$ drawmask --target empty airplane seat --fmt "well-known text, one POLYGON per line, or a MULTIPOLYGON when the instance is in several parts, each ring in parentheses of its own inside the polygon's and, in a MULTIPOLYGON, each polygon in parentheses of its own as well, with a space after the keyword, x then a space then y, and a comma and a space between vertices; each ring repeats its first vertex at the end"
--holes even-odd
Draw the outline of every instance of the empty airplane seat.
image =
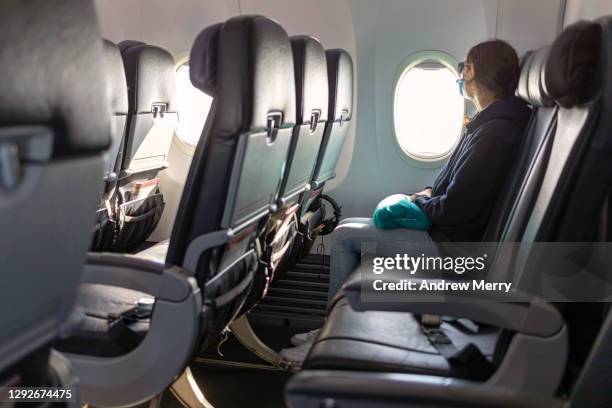
POLYGON ((258 261, 255 241, 273 205, 273 199, 279 185, 295 119, 295 102, 293 69, 290 45, 286 32, 275 22, 259 16, 242 16, 203 30, 194 42, 190 59, 190 72, 193 85, 214 96, 214 103, 192 162, 169 246, 165 264, 130 255, 110 254, 91 254, 87 266, 85 283, 81 288, 79 305, 85 309, 87 317, 76 336, 55 345, 67 354, 79 372, 84 395, 93 405, 124 405, 137 403, 162 391, 187 365, 194 351, 213 342, 236 316, 251 288, 258 261), (255 176, 262 177, 255 182, 261 189, 253 190, 255 176), (172 350, 160 356, 159 350, 172 350), (156 372, 152 380, 149 372, 156 372))
POLYGON ((329 91, 327 72, 327 64, 325 50, 318 40, 309 36, 293 36, 291 42, 294 62, 296 85, 296 124, 287 162, 287 167, 279 193, 279 206, 283 206, 292 198, 304 191, 311 179, 328 117, 329 91))
POLYGON ((286 262, 289 249, 297 232, 297 218, 300 208, 300 194, 309 189, 309 183, 313 172, 323 135, 327 118, 328 100, 328 83, 325 50, 318 40, 309 36, 295 36, 290 39, 291 43, 295 74, 296 108, 296 124, 294 128, 288 155, 276 202, 278 209, 270 218, 260 241, 262 257, 253 289, 243 309, 248 310, 262 298, 271 282, 279 277, 284 267, 278 267, 286 262))
POLYGON ((88 247, 102 183, 104 152, 110 144, 109 112, 105 87, 103 50, 94 7, 91 1, 75 0, 52 1, 36 0, 26 2, 9 0, 0 3, 0 63, 2 67, 0 102, 0 249, 2 283, 0 290, 2 309, 0 313, 0 385, 27 386, 69 386, 74 384, 59 384, 49 377, 54 364, 63 359, 55 353, 50 354, 49 345, 54 338, 68 335, 79 321, 80 315, 73 307, 88 247))
MULTIPOLYGON (((574 30, 579 30, 581 36, 572 42, 571 52, 567 52, 571 38, 556 42, 551 51, 552 57, 546 67, 549 77, 547 88, 559 103, 558 128, 550 156, 554 157, 542 182, 543 187, 534 205, 534 212, 540 216, 530 218, 523 240, 570 242, 591 242, 577 245, 592 249, 598 254, 604 247, 598 242, 609 241, 609 200, 612 175, 610 140, 612 125, 608 114, 612 96, 612 77, 609 69, 612 58, 612 18, 606 17, 593 22, 582 22, 574 26, 574 30), (560 158, 564 159, 562 164, 555 162, 560 158)), ((569 350, 568 361, 573 373, 585 363, 586 352, 595 340, 601 320, 608 308, 605 303, 596 303, 598 291, 606 287, 602 282, 611 280, 606 267, 593 272, 598 276, 593 287, 585 288, 590 279, 571 280, 565 284, 555 283, 558 292, 566 293, 568 299, 584 300, 585 293, 589 293, 591 302, 569 302, 556 304, 564 316, 569 334, 569 350)), ((524 264, 536 270, 550 270, 555 267, 551 260, 523 257, 518 257, 518 267, 524 264)), ((569 388, 572 384, 573 375, 568 375, 565 382, 569 388)))
POLYGON ((559 148, 551 154, 567 155, 569 159, 559 178, 560 182, 556 192, 561 198, 563 205, 555 205, 553 210, 542 222, 536 239, 543 240, 552 239, 562 242, 607 240, 607 236, 597 236, 597 224, 603 221, 605 229, 605 214, 602 221, 602 207, 610 193, 612 182, 612 170, 610 133, 612 128, 612 120, 608 113, 612 107, 612 26, 612 16, 598 19, 595 24, 583 23, 583 34, 575 49, 575 54, 567 54, 561 44, 551 51, 563 64, 555 64, 551 61, 546 65, 551 78, 547 85, 550 93, 559 100, 559 125, 569 129, 582 125, 583 132, 572 141, 570 131, 563 134, 567 139, 566 143, 572 146, 571 152, 562 152, 559 148), (576 83, 590 79, 589 85, 581 87, 576 83), (598 58, 593 57, 593 46, 601 47, 594 56, 602 55, 598 58), (578 107, 581 111, 578 117, 574 112, 578 107), (566 66, 574 69, 562 70, 566 66), (580 65, 576 61, 583 61, 580 65))
MULTIPOLYGON (((455 365, 466 370, 458 374, 474 381, 487 381, 488 385, 552 396, 566 368, 568 328, 557 308, 538 299, 523 304, 480 302, 476 299, 456 305, 450 297, 446 303, 365 304, 359 301, 360 282, 345 284, 345 297, 337 301, 304 366, 311 369, 339 370, 336 380, 349 370, 423 373, 446 377, 458 376, 450 368, 455 365), (497 343, 490 377, 471 376, 469 360, 446 358, 449 367, 445 367, 435 341, 423 333, 412 314, 399 312, 432 313, 470 319, 502 328, 513 333, 504 344, 497 343), (526 308, 525 312, 510 318, 515 308, 526 308), (547 377, 540 375, 541 365, 547 365, 547 377), (380 321, 386 321, 385 329, 375 330, 380 321), (525 323, 539 314, 540 322, 525 323), (483 311, 468 311, 472 307, 483 311), (489 315, 495 310, 496 318, 489 315)), ((527 89, 524 80, 520 81, 519 94, 538 106, 528 131, 534 133, 526 151, 531 160, 522 171, 523 180, 514 200, 530 202, 527 206, 512 205, 505 223, 519 226, 506 228, 502 239, 508 237, 508 230, 525 246, 537 240, 548 241, 556 239, 546 221, 557 213, 557 206, 574 193, 565 184, 579 189, 565 169, 588 167, 582 156, 585 144, 600 148, 604 132, 609 135, 611 122, 598 116, 601 101, 609 99, 594 90, 610 90, 611 79, 605 69, 612 54, 612 49, 606 40, 602 53, 599 45, 602 29, 610 39, 610 19, 596 23, 580 22, 565 29, 550 47, 539 50, 530 57, 527 89), (551 97, 558 104, 556 123, 547 119, 551 97), (547 113, 538 119, 540 111, 547 113), (547 125, 541 126, 539 119, 547 125)), ((303 401, 308 394, 319 400, 335 395, 346 395, 347 389, 316 394, 321 385, 308 381, 309 375, 298 375, 288 387, 290 398, 303 401)), ((432 379, 410 376, 402 379, 410 389, 432 379)), ((487 351, 479 344, 484 333, 480 333, 467 340, 487 355, 487 351)), ((526 262, 517 256, 518 261, 507 267, 509 271, 520 271, 526 262)), ((585 193, 581 199, 600 198, 597 209, 603 205, 604 196, 585 193)), ((332 371, 321 372, 323 376, 321 381, 334 381, 332 371)), ((465 340, 447 334, 458 349, 465 340)), ((443 320, 440 329, 455 323, 443 320)), ((580 237, 579 231, 571 239, 580 237)))
POLYGON ((124 41, 119 44, 123 60, 128 87, 129 114, 117 195, 115 215, 116 231, 112 251, 119 252, 134 250, 147 239, 160 220, 164 207, 163 195, 160 190, 158 173, 167 167, 167 158, 178 117, 172 102, 176 87, 174 61, 170 53, 162 48, 136 41, 124 41))
POLYGON ((128 112, 128 91, 123 63, 119 49, 117 45, 108 40, 104 40, 105 74, 107 89, 109 93, 111 116, 111 147, 107 150, 104 178, 104 192, 97 213, 97 220, 94 231, 94 236, 92 244, 92 251, 103 251, 110 250, 113 244, 116 229, 115 210, 116 188, 122 161, 128 112))
POLYGON ((251 289, 260 254, 255 243, 271 211, 276 209, 275 200, 288 153, 295 121, 295 92, 293 62, 290 42, 285 30, 273 21, 261 16, 240 16, 204 30, 195 40, 190 56, 190 74, 193 85, 212 96, 213 104, 194 157, 179 208, 168 251, 167 262, 184 266, 194 273, 205 297, 205 325, 203 344, 208 345, 235 317, 251 289))
POLYGON ((326 50, 329 92, 328 116, 321 145, 318 153, 315 167, 310 182, 311 189, 302 195, 301 201, 299 229, 300 233, 296 238, 287 262, 288 266, 308 254, 318 235, 328 234, 334 229, 340 218, 340 208, 335 202, 331 203, 334 211, 333 217, 326 217, 325 210, 321 198, 325 182, 335 177, 335 168, 345 140, 353 113, 353 64, 351 56, 344 50, 340 49, 326 50))
POLYGON ((335 167, 341 152, 353 112, 353 64, 352 59, 346 51, 340 49, 326 50, 329 87, 329 111, 325 132, 312 179, 313 189, 320 188, 324 182, 335 177, 335 167))
POLYGON ((170 53, 162 48, 136 41, 123 41, 119 45, 124 63, 128 86, 129 110, 128 124, 129 128, 122 168, 123 172, 122 178, 136 173, 160 170, 165 167, 172 134, 176 121, 177 114, 173 109, 172 101, 176 88, 174 64, 174 59, 170 53))
POLYGON ((538 92, 545 93, 556 102, 554 131, 541 142, 534 165, 530 167, 521 187, 514 205, 511 210, 500 240, 529 242, 555 240, 554 229, 559 226, 557 217, 565 202, 571 198, 563 188, 573 182, 572 169, 582 168, 584 164, 578 159, 582 153, 582 146, 590 144, 594 133, 594 127, 600 122, 599 115, 601 103, 601 95, 594 90, 607 84, 607 78, 602 64, 606 63, 606 54, 600 50, 601 29, 598 24, 583 21, 567 27, 553 44, 545 61, 534 58, 533 63, 542 65, 544 81, 535 78, 530 81, 531 84, 542 83, 530 91, 530 97, 537 96, 538 92), (571 78, 558 73, 567 72, 573 74, 571 78), (568 100, 573 101, 568 105, 568 100))
MULTIPOLYGON (((144 402, 166 389, 185 369, 193 353, 199 333, 202 304, 201 293, 193 276, 178 265, 173 265, 125 254, 91 253, 88 257, 78 295, 78 304, 85 314, 81 324, 72 336, 54 343, 54 348, 67 355, 79 376, 83 399, 89 404, 99 406, 125 406, 144 402), (164 350, 173 350, 173 353, 159 353, 164 350)), ((174 75, 172 58, 166 51, 134 41, 120 43, 129 91, 129 113, 122 169, 117 190, 117 229, 111 250, 120 251, 128 250, 142 243, 159 219, 164 206, 155 174, 166 166, 156 150, 172 136, 176 114, 169 109, 171 97, 174 91, 174 75)))

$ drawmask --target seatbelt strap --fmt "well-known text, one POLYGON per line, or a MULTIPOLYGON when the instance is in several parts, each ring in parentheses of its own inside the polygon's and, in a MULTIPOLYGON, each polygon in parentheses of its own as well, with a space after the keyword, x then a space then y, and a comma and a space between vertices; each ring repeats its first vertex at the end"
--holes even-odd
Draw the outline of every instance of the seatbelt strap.
POLYGON ((108 314, 107 318, 109 323, 109 327, 108 332, 109 336, 115 343, 128 350, 131 350, 137 347, 143 339, 143 337, 130 328, 129 324, 148 319, 150 319, 152 315, 152 304, 148 305, 142 306, 136 306, 121 313, 117 314, 108 314))
POLYGON ((450 364, 461 367, 465 369, 469 378, 478 381, 485 381, 494 371, 492 364, 473 343, 469 343, 460 349, 455 346, 452 341, 439 326, 429 326, 422 324, 422 330, 432 345, 450 364))
POLYGON ((110 338, 117 344, 127 350, 134 350, 139 344, 144 339, 140 336, 130 328, 124 319, 120 318, 109 323, 109 327, 108 332, 110 338))

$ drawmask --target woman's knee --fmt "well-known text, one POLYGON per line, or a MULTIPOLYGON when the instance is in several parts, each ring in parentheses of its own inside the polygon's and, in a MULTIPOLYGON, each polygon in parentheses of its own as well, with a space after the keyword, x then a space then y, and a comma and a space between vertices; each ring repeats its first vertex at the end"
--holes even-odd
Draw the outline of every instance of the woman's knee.
POLYGON ((342 219, 337 228, 343 225, 354 225, 352 226, 365 225, 372 224, 372 220, 371 218, 361 217, 349 217, 349 218, 342 219))
POLYGON ((370 219, 360 218, 348 218, 338 225, 338 226, 331 235, 332 243, 331 245, 332 251, 337 250, 352 250, 355 245, 360 242, 364 234, 364 230, 369 228, 370 219))
POLYGON ((363 219, 359 218, 347 218, 342 221, 334 230, 332 234, 332 241, 342 241, 347 239, 354 235, 356 231, 361 230, 364 224, 363 219))

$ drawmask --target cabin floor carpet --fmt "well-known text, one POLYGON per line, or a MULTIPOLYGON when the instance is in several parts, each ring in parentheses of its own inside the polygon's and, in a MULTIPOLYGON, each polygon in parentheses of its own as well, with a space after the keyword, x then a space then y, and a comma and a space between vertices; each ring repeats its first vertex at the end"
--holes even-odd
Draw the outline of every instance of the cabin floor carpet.
MULTIPOLYGON (((292 374, 284 372, 239 368, 241 369, 219 367, 200 364, 192 364, 191 369, 198 384, 209 402, 216 408, 285 408, 284 397, 284 386, 292 374)), ((160 408, 183 408, 170 392, 165 392, 160 408)))

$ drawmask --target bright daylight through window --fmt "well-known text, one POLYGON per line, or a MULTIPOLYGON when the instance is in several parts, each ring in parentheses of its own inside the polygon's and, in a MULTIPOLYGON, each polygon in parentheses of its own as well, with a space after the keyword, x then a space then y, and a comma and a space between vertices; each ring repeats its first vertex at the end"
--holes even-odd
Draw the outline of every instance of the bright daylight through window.
POLYGON ((182 141, 191 145, 197 145, 212 102, 212 98, 193 86, 189 77, 189 67, 186 63, 177 68, 176 77, 176 83, 177 85, 175 98, 177 105, 179 115, 178 126, 178 134, 182 141))
POLYGON ((462 130, 465 107, 464 99, 459 94, 456 83, 456 73, 441 63, 434 61, 408 65, 397 82, 395 92, 394 115, 395 134, 399 144, 405 153, 416 159, 428 161, 435 160, 445 157, 453 148, 457 142, 462 130))

